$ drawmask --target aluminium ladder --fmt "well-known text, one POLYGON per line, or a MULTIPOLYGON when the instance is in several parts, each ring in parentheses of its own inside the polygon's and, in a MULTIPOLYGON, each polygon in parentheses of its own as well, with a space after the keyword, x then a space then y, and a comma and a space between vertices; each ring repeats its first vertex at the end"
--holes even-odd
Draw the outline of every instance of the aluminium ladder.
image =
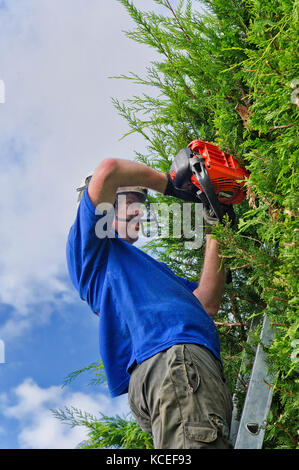
MULTIPOLYGON (((266 362, 266 353, 262 347, 268 347, 273 338, 274 333, 268 321, 266 316, 264 316, 261 334, 260 338, 262 345, 259 343, 257 347, 253 366, 240 422, 238 423, 236 407, 234 406, 232 421, 231 426, 230 439, 235 449, 261 449, 263 444, 264 436, 264 429, 267 416, 270 410, 273 392, 273 378, 269 373, 266 362)), ((256 325, 258 319, 254 318, 250 330, 256 325)), ((241 384, 240 379, 237 383, 236 389, 240 388, 241 384)), ((248 358, 245 357, 245 363, 248 363, 248 358)))

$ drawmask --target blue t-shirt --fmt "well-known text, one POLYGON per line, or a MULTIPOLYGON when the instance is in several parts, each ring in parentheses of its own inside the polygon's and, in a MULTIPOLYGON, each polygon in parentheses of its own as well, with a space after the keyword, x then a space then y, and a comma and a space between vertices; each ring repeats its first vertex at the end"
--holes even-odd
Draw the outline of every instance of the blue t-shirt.
POLYGON ((141 250, 118 237, 116 232, 114 237, 99 238, 96 233, 96 226, 103 215, 98 213, 90 200, 86 189, 79 206, 76 219, 70 230, 67 243, 67 260, 70 277, 82 300, 86 301, 93 312, 99 315, 99 334, 100 354, 104 367, 111 396, 117 396, 127 392, 130 376, 130 368, 136 362, 138 364, 159 352, 179 343, 196 343, 206 347, 220 360, 219 339, 216 326, 193 293, 198 284, 175 275, 167 265, 156 260, 141 250))

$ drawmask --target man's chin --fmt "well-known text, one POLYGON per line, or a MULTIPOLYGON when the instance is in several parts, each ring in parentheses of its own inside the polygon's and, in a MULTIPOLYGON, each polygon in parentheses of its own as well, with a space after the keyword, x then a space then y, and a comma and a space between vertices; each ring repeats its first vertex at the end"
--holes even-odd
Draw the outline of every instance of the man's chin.
POLYGON ((139 237, 139 227, 138 230, 132 231, 132 233, 131 234, 129 230, 129 233, 127 235, 126 240, 131 244, 135 243, 138 239, 139 237))
POLYGON ((136 241, 137 243, 137 241, 139 237, 138 236, 135 238, 128 237, 123 240, 127 241, 129 244, 133 245, 136 241))
POLYGON ((138 232, 135 234, 137 235, 129 236, 129 238, 132 242, 133 243, 134 243, 138 240, 139 236, 138 232))

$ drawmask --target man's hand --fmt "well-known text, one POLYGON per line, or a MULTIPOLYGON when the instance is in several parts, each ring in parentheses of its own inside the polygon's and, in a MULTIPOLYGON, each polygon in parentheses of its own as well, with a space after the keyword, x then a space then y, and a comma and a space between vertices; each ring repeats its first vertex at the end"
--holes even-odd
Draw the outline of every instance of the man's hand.
MULTIPOLYGON (((212 230, 212 227, 216 225, 219 221, 214 212, 212 208, 208 208, 204 206, 203 211, 203 217, 205 225, 205 232, 206 234, 210 234, 212 230)), ((232 205, 226 205, 222 204, 223 207, 225 212, 228 216, 229 217, 230 225, 233 226, 235 222, 235 213, 232 205)))
POLYGON ((175 186, 171 177, 169 173, 167 173, 168 182, 165 190, 164 195, 166 195, 174 197, 182 200, 188 202, 200 202, 196 194, 196 190, 198 190, 199 189, 194 186, 193 191, 192 190, 188 191, 177 188, 175 186))

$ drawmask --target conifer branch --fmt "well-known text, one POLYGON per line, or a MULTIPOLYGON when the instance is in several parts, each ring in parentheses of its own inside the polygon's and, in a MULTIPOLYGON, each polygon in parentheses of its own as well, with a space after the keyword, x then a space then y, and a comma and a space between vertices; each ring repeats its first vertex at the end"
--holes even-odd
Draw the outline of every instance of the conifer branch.
POLYGON ((167 4, 168 4, 169 8, 173 14, 180 28, 183 32, 188 40, 191 41, 191 39, 184 29, 183 28, 180 23, 169 1, 170 0, 166 0, 167 4))

